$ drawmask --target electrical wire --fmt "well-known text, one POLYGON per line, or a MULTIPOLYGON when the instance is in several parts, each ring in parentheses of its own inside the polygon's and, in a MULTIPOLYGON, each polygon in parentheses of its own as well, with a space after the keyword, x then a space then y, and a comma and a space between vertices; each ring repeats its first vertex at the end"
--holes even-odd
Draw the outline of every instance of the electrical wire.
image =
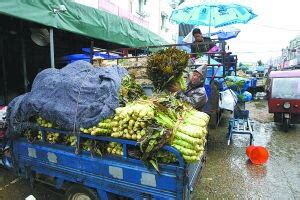
POLYGON ((268 51, 231 51, 235 54, 240 54, 245 53, 249 54, 254 53, 252 54, 263 53, 272 53, 281 52, 281 50, 272 50, 268 51))
POLYGON ((292 29, 281 27, 272 26, 268 25, 260 24, 252 23, 252 25, 255 25, 268 28, 274 29, 287 31, 294 32, 299 32, 300 34, 300 29, 292 29))

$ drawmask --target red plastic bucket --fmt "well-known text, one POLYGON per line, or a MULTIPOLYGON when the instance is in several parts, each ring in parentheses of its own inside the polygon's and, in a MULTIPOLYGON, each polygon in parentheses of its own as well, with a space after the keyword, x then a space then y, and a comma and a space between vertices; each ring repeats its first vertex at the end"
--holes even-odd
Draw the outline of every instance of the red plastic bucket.
POLYGON ((265 164, 267 161, 269 157, 269 153, 267 149, 261 146, 257 146, 251 145, 252 146, 248 146, 246 150, 246 153, 248 157, 253 164, 259 164, 257 165, 265 164))

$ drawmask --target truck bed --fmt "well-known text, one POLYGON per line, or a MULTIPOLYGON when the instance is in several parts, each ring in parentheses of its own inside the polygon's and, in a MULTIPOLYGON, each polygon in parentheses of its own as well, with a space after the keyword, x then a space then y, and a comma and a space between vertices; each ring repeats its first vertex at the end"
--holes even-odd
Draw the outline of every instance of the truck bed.
MULTIPOLYGON (((72 183, 81 184, 87 187, 95 189, 102 200, 101 195, 108 192, 135 199, 190 199, 190 194, 196 182, 198 176, 203 166, 204 156, 200 159, 198 163, 188 165, 184 163, 183 159, 179 152, 174 148, 166 145, 164 149, 174 154, 177 158, 179 162, 171 164, 159 164, 159 173, 152 167, 148 167, 140 160, 129 157, 126 152, 123 156, 104 155, 102 156, 94 156, 89 152, 83 151, 76 155, 76 148, 68 146, 55 144, 48 144, 44 142, 29 143, 24 137, 13 141, 13 148, 14 164, 21 175, 29 179, 33 179, 34 174, 43 174, 55 178, 57 188, 61 188, 65 183, 72 183)), ((106 137, 97 137, 99 139, 122 143, 124 152, 128 146, 137 146, 137 142, 133 141, 106 137)), ((86 137, 95 137, 88 135, 86 137)))

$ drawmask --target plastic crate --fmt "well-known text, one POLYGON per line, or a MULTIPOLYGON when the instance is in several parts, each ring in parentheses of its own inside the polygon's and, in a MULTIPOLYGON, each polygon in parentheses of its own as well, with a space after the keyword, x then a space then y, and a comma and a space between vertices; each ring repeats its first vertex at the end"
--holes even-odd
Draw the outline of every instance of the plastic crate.
POLYGON ((223 66, 217 67, 219 66, 214 66, 214 72, 212 66, 209 66, 207 69, 207 74, 206 76, 210 78, 214 75, 216 77, 223 77, 223 72, 224 68, 223 66))
POLYGON ((205 88, 206 93, 208 97, 208 99, 211 95, 211 86, 209 84, 205 84, 204 88, 205 88))

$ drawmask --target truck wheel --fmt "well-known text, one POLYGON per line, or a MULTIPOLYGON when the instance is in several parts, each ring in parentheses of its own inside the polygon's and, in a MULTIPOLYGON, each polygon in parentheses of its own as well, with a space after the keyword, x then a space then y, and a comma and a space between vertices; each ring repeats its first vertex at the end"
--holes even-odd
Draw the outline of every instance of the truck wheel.
POLYGON ((290 119, 289 118, 285 118, 283 124, 283 128, 285 132, 288 132, 290 124, 290 119))
POLYGON ((100 198, 98 196, 97 192, 92 189, 77 185, 72 185, 74 186, 69 187, 66 192, 65 195, 65 200, 100 200, 100 198))

